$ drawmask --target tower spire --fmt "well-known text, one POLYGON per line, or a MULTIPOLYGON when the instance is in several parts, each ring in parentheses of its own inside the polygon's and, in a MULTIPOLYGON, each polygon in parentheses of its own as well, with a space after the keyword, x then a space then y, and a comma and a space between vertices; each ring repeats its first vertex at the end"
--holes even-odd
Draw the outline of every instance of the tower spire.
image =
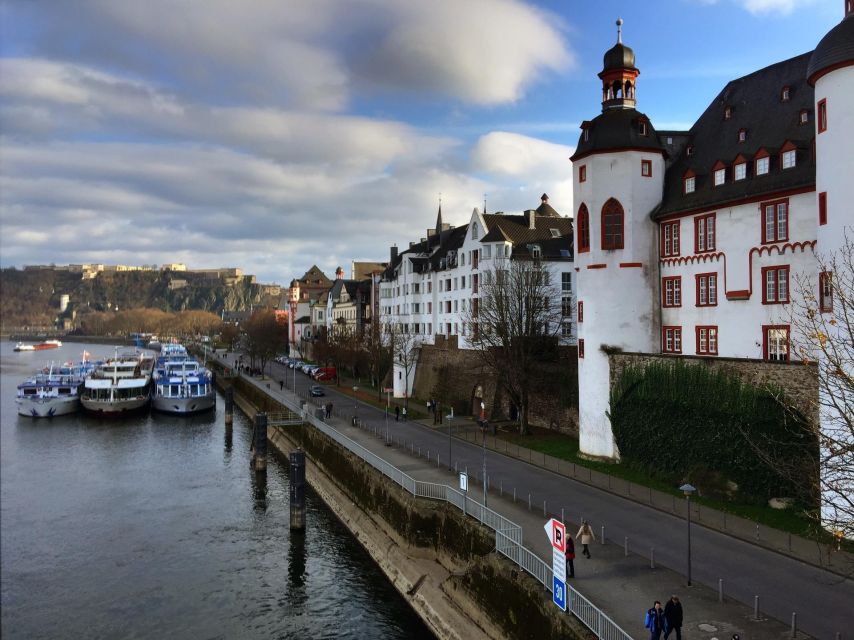
POLYGON ((435 230, 437 235, 441 233, 443 224, 442 219, 442 212, 441 207, 442 203, 441 192, 439 194, 438 214, 437 217, 436 228, 435 230))
POLYGON ((618 18, 616 22, 617 28, 617 44, 622 43, 622 28, 623 22, 622 18, 618 18))

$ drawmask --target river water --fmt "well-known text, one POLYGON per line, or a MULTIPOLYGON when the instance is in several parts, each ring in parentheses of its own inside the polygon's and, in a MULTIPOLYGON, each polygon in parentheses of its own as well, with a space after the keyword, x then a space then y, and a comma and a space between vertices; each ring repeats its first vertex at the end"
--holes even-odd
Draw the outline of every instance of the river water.
POLYGON ((287 468, 271 455, 265 482, 249 470, 251 426, 241 413, 235 413, 231 440, 226 435, 221 397, 215 414, 181 419, 157 414, 107 422, 80 414, 40 420, 17 416, 14 398, 18 381, 48 361, 80 360, 84 347, 95 356, 111 355, 111 347, 68 343, 53 351, 14 353, 12 342, 0 343, 0 597, 2 638, 432 638, 430 633, 343 526, 309 488, 307 495, 307 530, 304 535, 289 532, 287 468))

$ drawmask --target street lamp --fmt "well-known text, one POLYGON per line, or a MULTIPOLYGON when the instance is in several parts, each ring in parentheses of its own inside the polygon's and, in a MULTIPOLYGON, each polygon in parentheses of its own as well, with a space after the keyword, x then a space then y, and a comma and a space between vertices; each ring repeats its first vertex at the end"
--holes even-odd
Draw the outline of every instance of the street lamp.
POLYGON ((695 487, 687 483, 678 488, 685 494, 687 506, 687 580, 688 586, 691 586, 692 582, 691 559, 691 502, 690 504, 691 495, 696 491, 695 487))
MULTIPOLYGON (((485 421, 481 419, 482 441, 483 463, 482 476, 483 474, 483 499, 484 507, 487 507, 487 480, 486 459, 485 438, 486 434, 485 421)), ((485 414, 485 403, 481 401, 481 414, 482 418, 485 414)))
MULTIPOLYGON (((454 415, 453 411, 453 407, 450 407, 450 413, 446 417, 448 421, 448 443, 449 447, 448 462, 448 471, 452 470, 452 422, 454 415)), ((440 410, 438 408, 434 408, 434 412, 438 412, 440 410)))

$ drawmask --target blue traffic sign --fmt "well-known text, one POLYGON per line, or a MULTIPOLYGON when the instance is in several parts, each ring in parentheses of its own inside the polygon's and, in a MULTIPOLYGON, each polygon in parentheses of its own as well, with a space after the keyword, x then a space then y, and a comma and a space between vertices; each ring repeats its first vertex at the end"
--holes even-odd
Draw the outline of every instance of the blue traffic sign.
POLYGON ((553 601, 561 610, 566 611, 567 605, 566 583, 555 576, 553 578, 553 601))

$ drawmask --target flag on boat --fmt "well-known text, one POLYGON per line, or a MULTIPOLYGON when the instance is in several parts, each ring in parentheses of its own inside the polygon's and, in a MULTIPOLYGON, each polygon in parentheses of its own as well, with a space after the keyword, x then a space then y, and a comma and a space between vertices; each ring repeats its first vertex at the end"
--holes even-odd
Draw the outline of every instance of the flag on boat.
POLYGON ((88 351, 84 350, 83 353, 83 361, 85 362, 89 360, 91 354, 88 351))

